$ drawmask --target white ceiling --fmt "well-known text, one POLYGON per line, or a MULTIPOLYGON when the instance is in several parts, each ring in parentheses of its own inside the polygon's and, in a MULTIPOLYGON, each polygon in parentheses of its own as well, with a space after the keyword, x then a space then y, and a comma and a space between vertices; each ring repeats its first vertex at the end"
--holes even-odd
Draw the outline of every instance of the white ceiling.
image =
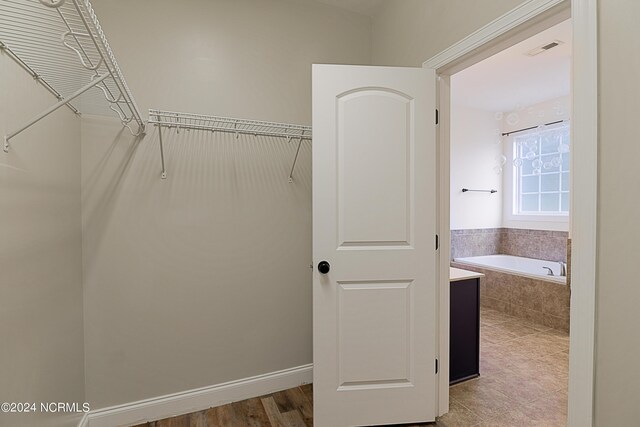
POLYGON ((571 40, 571 21, 567 20, 497 54, 454 75, 451 82, 452 102, 458 105, 490 111, 510 111, 569 94, 570 90, 571 40), (533 57, 526 55, 530 50, 555 40, 564 41, 561 45, 533 57))
POLYGON ((384 0, 314 0, 319 2, 348 10, 372 17, 375 13, 378 7, 382 4, 384 0))

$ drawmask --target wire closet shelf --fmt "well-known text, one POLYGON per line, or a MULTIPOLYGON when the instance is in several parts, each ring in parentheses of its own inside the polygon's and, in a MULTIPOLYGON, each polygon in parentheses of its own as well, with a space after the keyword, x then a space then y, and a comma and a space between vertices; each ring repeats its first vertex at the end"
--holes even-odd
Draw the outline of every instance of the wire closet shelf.
POLYGON ((149 114, 149 123, 158 127, 162 167, 162 178, 166 178, 162 132, 162 127, 170 129, 175 128, 178 132, 182 129, 229 133, 235 134, 236 138, 241 134, 246 135, 275 137, 298 142, 297 148, 289 176, 289 182, 293 182, 293 174, 302 142, 312 140, 312 130, 311 126, 261 121, 226 117, 156 110, 150 109, 149 114))
POLYGON ((13 59, 38 82, 58 99, 57 103, 16 130, 4 136, 4 150, 8 152, 9 140, 57 109, 65 105, 76 113, 84 112, 92 114, 115 114, 134 136, 144 133, 145 124, 89 0, 0 0, 0 53, 4 53, 13 59), (78 102, 71 103, 78 97, 78 102))

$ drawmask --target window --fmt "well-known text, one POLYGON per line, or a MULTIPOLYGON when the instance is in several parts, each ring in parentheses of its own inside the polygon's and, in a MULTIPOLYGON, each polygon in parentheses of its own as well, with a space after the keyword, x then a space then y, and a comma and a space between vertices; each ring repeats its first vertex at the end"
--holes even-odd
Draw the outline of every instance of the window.
POLYGON ((570 159, 569 152, 570 148, 569 123, 538 128, 531 132, 515 136, 513 142, 514 164, 514 215, 568 215, 569 207, 569 181, 570 159))

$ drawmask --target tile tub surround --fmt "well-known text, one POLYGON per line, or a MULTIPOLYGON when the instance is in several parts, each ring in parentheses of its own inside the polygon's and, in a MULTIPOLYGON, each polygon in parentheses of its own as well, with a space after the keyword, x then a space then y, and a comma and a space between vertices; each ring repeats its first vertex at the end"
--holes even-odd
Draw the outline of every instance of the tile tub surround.
POLYGON ((488 228, 486 229, 475 229, 451 230, 451 255, 452 259, 463 257, 502 254, 553 261, 560 261, 567 262, 567 247, 568 233, 560 231, 534 230, 509 228, 488 228))
POLYGON ((568 232, 558 231, 534 230, 507 228, 500 243, 500 253, 505 254, 552 261, 560 261, 567 262, 567 248, 568 232))
POLYGON ((452 262, 451 266, 485 274, 485 277, 480 279, 480 297, 481 307, 488 308, 541 325, 565 331, 569 331, 569 310, 570 292, 567 286, 556 283, 539 280, 507 273, 499 272, 460 263, 452 262))
POLYGON ((501 228, 488 228, 486 229, 473 229, 451 230, 451 258, 465 257, 500 254, 501 242, 504 239, 505 229, 501 228))

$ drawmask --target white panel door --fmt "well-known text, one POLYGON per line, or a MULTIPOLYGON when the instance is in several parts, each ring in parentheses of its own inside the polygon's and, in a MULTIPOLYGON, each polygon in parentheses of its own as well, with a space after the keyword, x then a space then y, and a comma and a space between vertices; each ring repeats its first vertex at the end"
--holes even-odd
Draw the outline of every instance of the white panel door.
POLYGON ((375 425, 433 421, 436 414, 436 244, 435 72, 429 69, 327 65, 313 65, 313 260, 314 426, 325 427, 375 425), (329 271, 323 274, 319 263, 328 262, 329 271))

